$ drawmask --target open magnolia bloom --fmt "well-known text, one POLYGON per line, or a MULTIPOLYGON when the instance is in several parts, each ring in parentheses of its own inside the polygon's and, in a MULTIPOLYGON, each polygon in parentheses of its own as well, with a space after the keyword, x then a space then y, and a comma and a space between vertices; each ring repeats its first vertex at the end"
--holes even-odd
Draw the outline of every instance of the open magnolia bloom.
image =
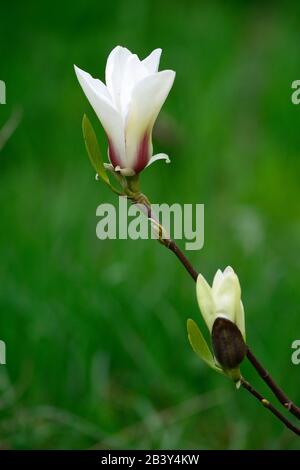
POLYGON ((163 154, 152 156, 152 129, 163 104, 167 97, 172 86, 176 74, 173 70, 158 71, 161 49, 155 49, 145 60, 140 60, 136 54, 132 54, 129 50, 123 47, 117 46, 110 54, 107 60, 105 75, 106 85, 98 79, 94 79, 91 75, 75 66, 75 71, 80 84, 90 103, 97 115, 106 133, 108 141, 108 154, 112 168, 125 176, 131 176, 139 173, 147 166, 156 160, 161 159, 169 160, 167 155, 163 154))
POLYGON ((200 273, 197 279, 196 289, 198 302, 201 312, 209 330, 211 332, 216 319, 220 317, 232 321, 238 328, 245 340, 245 329, 244 310, 241 298, 241 290, 239 280, 236 274, 232 268, 229 265, 224 271, 218 270, 214 277, 212 287, 210 287, 204 277, 200 273))

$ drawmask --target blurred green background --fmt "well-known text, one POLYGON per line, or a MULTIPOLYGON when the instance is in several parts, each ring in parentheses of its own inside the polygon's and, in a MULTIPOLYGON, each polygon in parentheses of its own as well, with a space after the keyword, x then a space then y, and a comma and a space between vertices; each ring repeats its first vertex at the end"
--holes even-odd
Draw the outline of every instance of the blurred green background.
MULTIPOLYGON (((144 57, 156 47, 163 47, 161 67, 177 70, 175 83, 156 127, 155 151, 169 153, 173 164, 157 163, 142 174, 142 186, 153 202, 205 203, 205 245, 202 251, 187 253, 194 265, 211 281, 216 269, 230 264, 238 272, 243 290, 249 344, 294 400, 300 402, 300 366, 291 365, 291 341, 300 338, 300 186, 300 107, 291 103, 291 83, 300 77, 300 4, 281 5, 262 3, 139 0, 60 2, 54 0, 44 2, 2 3, 0 32, 1 76, 7 87, 7 105, 0 105, 0 126, 20 120, 19 125, 0 151, 0 193, 1 215, 0 250, 0 338, 7 344, 7 365, 0 366, 0 448, 32 449, 55 448, 94 448, 299 449, 299 440, 242 390, 237 392, 231 384, 200 363, 186 340, 186 318, 191 317, 203 325, 196 303, 194 285, 174 256, 154 241, 100 241, 95 237, 96 207, 102 202, 116 202, 115 196, 95 178, 86 154, 81 133, 81 117, 86 111, 97 130, 103 151, 106 146, 103 131, 79 86, 73 71, 73 63, 103 79, 106 57, 114 45, 123 45, 144 57)), ((271 396, 247 363, 242 371, 267 397, 271 396)))

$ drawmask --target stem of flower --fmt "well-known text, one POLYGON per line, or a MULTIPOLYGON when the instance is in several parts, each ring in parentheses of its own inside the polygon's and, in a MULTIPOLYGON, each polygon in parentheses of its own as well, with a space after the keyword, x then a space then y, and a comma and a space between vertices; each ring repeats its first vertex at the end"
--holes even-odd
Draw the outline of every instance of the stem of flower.
POLYGON ((250 362, 256 370, 260 376, 265 382, 269 387, 282 405, 295 416, 300 420, 300 408, 295 405, 287 396, 283 391, 276 383, 269 373, 262 365, 250 349, 251 348, 247 347, 247 357, 250 362))
MULTIPOLYGON (((174 253, 188 272, 195 282, 196 282, 198 276, 198 272, 194 268, 183 252, 178 246, 173 239, 159 238, 159 242, 165 246, 174 253)), ((144 194, 140 193, 135 193, 133 197, 129 196, 133 203, 137 203, 142 204, 145 206, 147 212, 147 216, 149 219, 154 218, 155 220, 155 216, 151 210, 151 205, 148 198, 144 194)), ((163 232, 163 228, 162 228, 161 232, 163 232)))
POLYGON ((241 378, 241 384, 244 389, 245 389, 253 396, 266 408, 275 416, 289 429, 297 435, 300 436, 300 429, 296 426, 294 425, 283 415, 266 399, 248 382, 243 378, 241 378))
POLYGON ((176 243, 172 240, 166 240, 165 246, 173 252, 177 257, 183 265, 195 282, 197 281, 198 273, 193 267, 192 265, 186 257, 185 255, 180 249, 176 243))

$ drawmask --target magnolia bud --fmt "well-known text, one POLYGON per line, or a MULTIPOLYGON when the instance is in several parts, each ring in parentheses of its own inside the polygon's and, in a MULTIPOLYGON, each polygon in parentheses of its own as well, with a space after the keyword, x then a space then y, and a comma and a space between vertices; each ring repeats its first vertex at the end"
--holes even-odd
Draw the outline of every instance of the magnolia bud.
POLYGON ((243 360, 246 354, 247 348, 240 330, 233 322, 223 317, 217 317, 213 325, 212 332, 212 344, 215 356, 218 362, 223 369, 226 370, 236 369, 243 360))

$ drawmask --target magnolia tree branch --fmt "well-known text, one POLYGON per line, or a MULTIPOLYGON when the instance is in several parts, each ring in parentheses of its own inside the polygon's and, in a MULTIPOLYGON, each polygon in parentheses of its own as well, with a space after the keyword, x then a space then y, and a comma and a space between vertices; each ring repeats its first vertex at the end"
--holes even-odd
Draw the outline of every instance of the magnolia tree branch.
MULTIPOLYGON (((269 387, 282 405, 295 416, 300 419, 300 408, 293 403, 276 383, 254 355, 247 344, 247 358, 261 377, 269 387)), ((160 225, 160 231, 159 242, 165 246, 174 253, 189 274, 195 282, 197 281, 198 273, 194 268, 183 252, 175 242, 175 241, 170 238, 163 238, 161 234, 166 233, 160 225)), ((296 434, 300 436, 300 430, 288 420, 267 400, 257 391, 252 386, 250 383, 242 379, 241 383, 244 388, 262 403, 264 407, 265 407, 291 430, 296 434)), ((146 210, 147 217, 152 220, 155 220, 155 216, 152 212, 150 202, 146 196, 139 192, 134 194, 132 197, 129 197, 133 203, 143 205, 146 210)))

